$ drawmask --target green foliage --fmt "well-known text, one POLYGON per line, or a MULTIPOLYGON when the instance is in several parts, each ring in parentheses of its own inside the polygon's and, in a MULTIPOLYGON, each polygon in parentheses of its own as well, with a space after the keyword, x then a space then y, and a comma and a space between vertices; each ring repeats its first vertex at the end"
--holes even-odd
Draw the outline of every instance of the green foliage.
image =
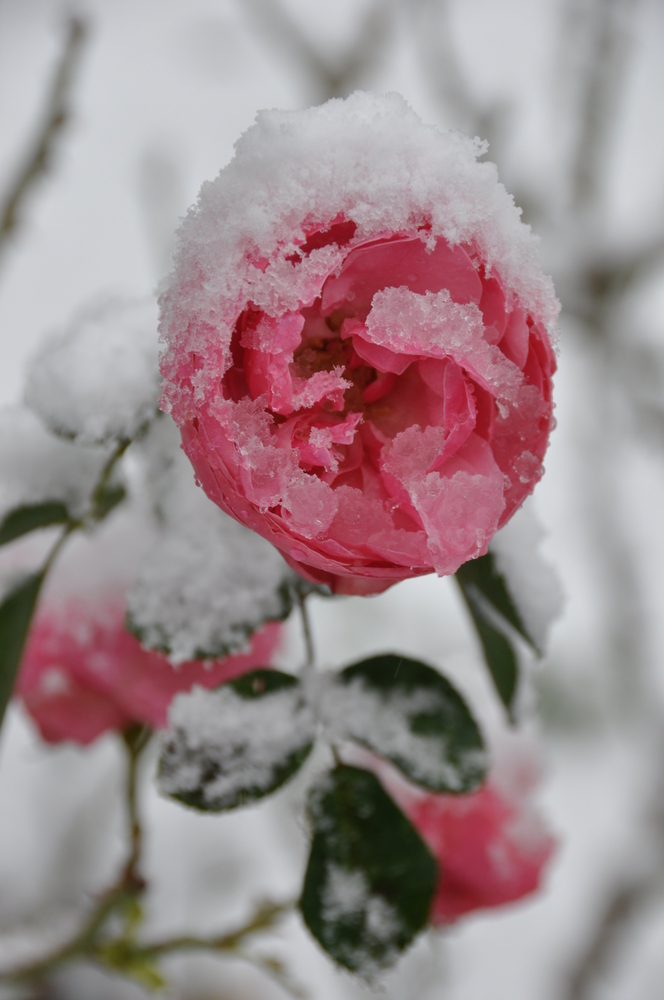
POLYGON ((312 790, 309 804, 313 835, 310 855, 299 906, 306 925, 323 948, 338 964, 369 977, 382 968, 393 964, 427 922, 438 875, 435 860, 415 829, 386 793, 374 775, 362 769, 339 765, 312 790))
POLYGON ((353 664, 341 672, 337 682, 351 688, 345 734, 390 760, 413 782, 436 792, 468 793, 478 787, 484 779, 487 765, 487 755, 480 730, 463 698, 451 684, 433 668, 419 661, 392 654, 383 654, 353 664))
POLYGON ((0 525, 0 546, 8 543, 36 529, 69 523, 71 519, 66 505, 59 501, 47 501, 42 503, 19 507, 6 514, 0 525))
POLYGON ((26 577, 6 594, 0 605, 0 724, 11 696, 28 632, 43 579, 44 573, 40 572, 26 577))
POLYGON ((185 729, 176 727, 168 733, 163 745, 159 768, 161 787, 167 794, 186 805, 207 812, 225 811, 248 804, 277 790, 297 772, 311 751, 314 739, 313 719, 304 701, 299 681, 293 676, 269 669, 257 669, 229 682, 207 696, 212 699, 225 689, 236 695, 235 699, 219 703, 219 723, 213 738, 194 736, 193 740, 185 729), (279 712, 286 712, 287 731, 269 742, 274 720, 270 701, 280 695, 279 712), (261 701, 259 715, 250 708, 261 701), (242 701, 248 704, 248 714, 242 711, 242 701), (223 725, 227 717, 229 726, 223 725))
POLYGON ((526 629, 521 616, 510 595, 504 579, 497 569, 494 557, 490 552, 483 556, 465 563, 456 573, 456 578, 471 615, 483 649, 484 657, 499 695, 512 719, 518 684, 519 666, 517 653, 510 636, 510 626, 538 653, 536 644, 526 629))
POLYGON ((117 506, 126 498, 126 490, 124 485, 118 481, 112 481, 99 488, 94 494, 92 510, 92 517, 96 520, 102 520, 117 506))

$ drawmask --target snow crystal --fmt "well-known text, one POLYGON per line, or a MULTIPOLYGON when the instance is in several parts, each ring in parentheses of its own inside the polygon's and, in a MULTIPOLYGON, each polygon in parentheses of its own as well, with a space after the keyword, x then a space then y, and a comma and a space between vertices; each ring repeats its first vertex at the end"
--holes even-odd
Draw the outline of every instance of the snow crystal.
POLYGON ((402 929, 397 910, 381 895, 372 892, 369 882, 361 870, 350 870, 332 862, 326 864, 325 881, 321 895, 323 925, 322 936, 323 942, 334 946, 335 953, 351 968, 355 969, 369 979, 381 969, 393 963, 398 955, 402 929), (339 940, 338 925, 348 922, 351 926, 361 922, 362 931, 355 940, 339 940), (377 962, 375 956, 378 950, 382 958, 377 962))
POLYGON ((515 364, 507 359, 499 348, 486 342, 483 335, 483 317, 478 307, 473 302, 464 305, 453 302, 448 288, 436 293, 417 294, 404 286, 375 292, 367 322, 367 333, 372 343, 399 353, 441 358, 452 357, 457 363, 477 376, 479 382, 503 397, 509 392, 512 399, 523 382, 523 376, 515 364))
POLYGON ((317 678, 319 689, 316 697, 319 716, 325 727, 327 739, 332 742, 339 739, 368 740, 372 750, 394 761, 407 761, 410 777, 427 785, 440 786, 441 776, 450 792, 461 791, 466 787, 469 775, 479 774, 486 765, 486 751, 476 748, 468 749, 460 755, 454 746, 454 755, 448 753, 443 736, 432 737, 414 733, 408 724, 410 719, 423 713, 430 714, 447 707, 443 696, 430 689, 409 692, 396 686, 393 690, 377 690, 359 677, 346 684, 332 676, 317 678))
POLYGON ((157 309, 154 300, 115 301, 82 315, 70 328, 45 342, 28 370, 25 398, 28 406, 55 432, 88 444, 134 437, 139 430, 157 411, 159 386, 157 324, 157 309))
POLYGON ((248 698, 238 695, 229 684, 213 692, 196 686, 190 693, 177 695, 169 710, 169 729, 163 740, 164 750, 159 781, 161 792, 172 795, 202 792, 205 802, 214 808, 215 804, 234 799, 248 789, 269 789, 275 779, 277 770, 285 765, 291 756, 313 741, 315 730, 314 719, 299 690, 294 687, 285 688, 257 698, 248 698))
POLYGON ((533 501, 529 499, 507 524, 495 535, 490 545, 498 570, 504 578, 510 594, 521 616, 526 629, 540 650, 545 647, 550 626, 560 614, 564 601, 563 589, 556 571, 538 552, 545 533, 535 514, 533 501))
POLYGON ((248 636, 266 621, 284 618, 291 606, 290 588, 296 576, 273 546, 219 510, 194 483, 192 471, 180 451, 171 458, 171 466, 163 474, 161 482, 160 512, 163 520, 162 534, 146 558, 137 580, 128 597, 128 609, 131 625, 146 646, 167 651, 172 662, 178 663, 203 657, 212 658, 245 649, 248 636))
POLYGON ((106 449, 76 445, 48 433, 34 414, 21 406, 0 410, 0 520, 16 508, 53 501, 63 503, 72 516, 77 517, 84 513, 109 455, 106 449))

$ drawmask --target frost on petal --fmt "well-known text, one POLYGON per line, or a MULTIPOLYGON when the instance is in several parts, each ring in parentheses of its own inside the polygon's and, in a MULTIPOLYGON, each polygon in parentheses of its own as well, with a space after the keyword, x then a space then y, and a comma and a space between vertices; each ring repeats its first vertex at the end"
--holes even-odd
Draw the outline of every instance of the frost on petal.
POLYGON ((526 627, 539 649, 545 648, 547 636, 551 625, 561 613, 564 600, 561 582, 555 570, 541 555, 539 548, 546 534, 535 514, 532 502, 527 501, 510 521, 494 536, 490 547, 496 560, 497 568, 504 578, 511 596, 516 605, 526 627))
POLYGON ((65 332, 47 339, 29 367, 25 395, 26 403, 52 431, 86 444, 133 438, 139 430, 156 415, 159 390, 157 308, 153 299, 130 302, 116 301, 83 315, 65 332))
POLYGON ((438 575, 452 574, 464 562, 486 552, 489 541, 495 532, 504 507, 503 490, 503 476, 485 442, 473 434, 465 446, 440 471, 428 472, 443 448, 445 439, 443 429, 413 427, 397 436, 383 466, 388 488, 395 483, 406 491, 413 508, 421 520, 428 537, 428 547, 438 575))
POLYGON ((404 287, 386 289, 375 294, 366 325, 368 339, 377 345, 400 353, 437 358, 451 357, 461 366, 474 373, 481 383, 492 389, 502 397, 513 399, 522 379, 515 365, 503 355, 500 349, 485 342, 483 336, 483 318, 479 309, 473 302, 462 306, 454 302, 448 290, 420 295, 404 287))
POLYGON ((47 432, 34 414, 20 407, 0 410, 0 521, 14 509, 53 501, 62 502, 73 517, 84 514, 109 453, 100 447, 79 446, 60 439, 47 432))

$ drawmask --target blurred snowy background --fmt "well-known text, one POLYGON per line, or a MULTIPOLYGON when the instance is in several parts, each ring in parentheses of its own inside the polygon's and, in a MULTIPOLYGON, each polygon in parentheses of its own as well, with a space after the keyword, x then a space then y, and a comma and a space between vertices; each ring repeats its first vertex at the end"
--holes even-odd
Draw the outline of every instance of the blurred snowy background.
MULTIPOLYGON (((664 4, 657 0, 146 0, 83 0, 75 10, 85 26, 65 96, 70 118, 56 135, 49 169, 21 202, 0 247, 0 403, 21 400, 24 364, 45 333, 66 325, 79 309, 111 295, 144 296, 167 269, 173 231, 205 179, 214 177, 260 107, 300 108, 360 88, 401 91, 424 120, 485 137, 504 182, 540 236, 544 268, 552 273, 563 305, 560 368, 556 382, 557 422, 535 506, 549 533, 544 550, 562 578, 568 602, 537 678, 546 775, 541 802, 561 842, 543 893, 532 900, 477 917, 420 941, 383 984, 388 1000, 660 1000, 664 975, 664 748, 664 518, 664 4)), ((104 886, 120 861, 119 750, 110 736, 87 748, 46 748, 20 709, 11 709, 0 743, 0 958, 74 924, 83 898, 104 886)), ((306 857, 295 785, 273 801, 226 817, 196 816, 146 791, 152 926, 169 931, 222 929, 246 913, 250 899, 294 892, 306 857)), ((392 647, 437 662, 478 702, 487 702, 486 685, 468 620, 452 581, 427 578, 401 584, 379 598, 313 602, 318 655, 329 664, 392 647)), ((40 135, 67 38, 71 6, 58 0, 0 0, 0 209, 40 135)), ((251 968, 212 958, 192 957, 171 962, 172 997, 190 1000, 270 1000, 284 993, 251 968)), ((331 966, 293 920, 264 949, 282 958, 315 1000, 360 1000, 371 992, 331 966)), ((143 990, 81 968, 45 984, 42 998, 140 998, 143 990)), ((292 622, 283 663, 301 655, 296 622, 292 622)))

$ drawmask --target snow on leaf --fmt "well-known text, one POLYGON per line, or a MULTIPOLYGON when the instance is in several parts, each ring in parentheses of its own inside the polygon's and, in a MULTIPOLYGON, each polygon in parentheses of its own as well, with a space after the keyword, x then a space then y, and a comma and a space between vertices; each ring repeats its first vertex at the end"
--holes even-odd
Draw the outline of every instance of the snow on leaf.
POLYGON ((159 385, 157 325, 157 309, 154 300, 112 301, 81 316, 68 330, 47 339, 28 370, 25 398, 28 405, 50 430, 81 443, 92 444, 133 438, 157 413, 159 385))
POLYGON ((329 679, 319 698, 319 710, 331 739, 353 739, 393 762, 415 783, 438 792, 466 793, 474 789, 483 781, 487 764, 487 755, 480 731, 463 699, 447 680, 434 669, 418 661, 392 654, 386 654, 358 662, 329 679))
POLYGON ((169 713, 169 729, 163 740, 159 779, 161 791, 193 807, 206 811, 222 811, 246 804, 277 789, 297 771, 310 752, 314 740, 315 722, 296 678, 273 670, 265 669, 251 672, 212 691, 196 688, 175 698, 169 713))

